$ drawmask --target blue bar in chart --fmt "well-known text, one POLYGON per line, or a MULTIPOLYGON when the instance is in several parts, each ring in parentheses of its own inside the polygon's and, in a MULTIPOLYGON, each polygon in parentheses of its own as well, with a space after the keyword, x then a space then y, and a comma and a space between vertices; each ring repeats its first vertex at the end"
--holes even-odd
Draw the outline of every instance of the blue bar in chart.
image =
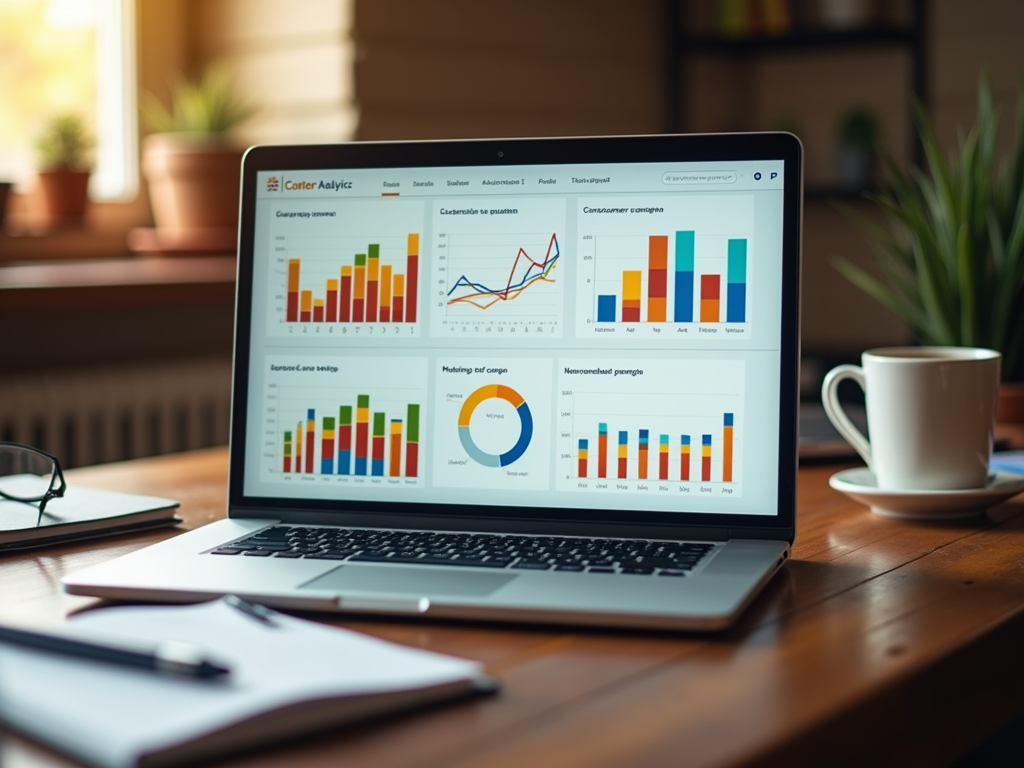
POLYGON ((675 237, 674 282, 675 299, 673 317, 674 322, 693 322, 693 316, 695 231, 677 231, 675 237))
POLYGON ((727 255, 727 297, 726 322, 745 322, 746 294, 747 239, 729 239, 727 255))

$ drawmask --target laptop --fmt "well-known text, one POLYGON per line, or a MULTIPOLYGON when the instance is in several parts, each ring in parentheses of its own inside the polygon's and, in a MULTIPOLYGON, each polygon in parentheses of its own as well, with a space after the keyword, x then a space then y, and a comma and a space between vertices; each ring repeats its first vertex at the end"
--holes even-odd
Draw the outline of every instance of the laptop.
POLYGON ((228 518, 64 578, 68 593, 109 598, 185 602, 232 594, 281 608, 395 615, 694 630, 726 628, 787 559, 794 536, 796 503, 802 150, 792 134, 753 134, 494 140, 253 147, 243 160, 228 518))

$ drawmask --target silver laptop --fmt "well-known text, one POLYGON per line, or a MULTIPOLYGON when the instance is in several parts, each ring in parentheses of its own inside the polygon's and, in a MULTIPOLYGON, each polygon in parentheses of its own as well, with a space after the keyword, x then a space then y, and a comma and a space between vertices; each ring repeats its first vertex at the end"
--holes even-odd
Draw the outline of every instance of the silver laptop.
POLYGON ((684 629, 718 629, 731 623, 788 556, 795 532, 802 168, 800 143, 789 134, 716 135, 271 146, 249 149, 243 165, 228 518, 64 579, 69 593, 114 598, 193 602, 231 593, 272 606, 329 611, 684 629))

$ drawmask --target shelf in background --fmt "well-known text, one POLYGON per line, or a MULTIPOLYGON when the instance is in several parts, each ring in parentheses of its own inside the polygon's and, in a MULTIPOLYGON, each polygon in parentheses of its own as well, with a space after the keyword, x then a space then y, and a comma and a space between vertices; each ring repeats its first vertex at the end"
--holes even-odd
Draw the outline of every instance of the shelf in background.
POLYGON ((714 35, 680 35, 678 44, 691 52, 726 55, 741 55, 778 52, 792 52, 827 49, 832 51, 885 46, 904 46, 914 43, 917 39, 918 31, 908 28, 876 27, 860 29, 835 31, 822 30, 802 31, 782 35, 741 38, 731 38, 714 35))

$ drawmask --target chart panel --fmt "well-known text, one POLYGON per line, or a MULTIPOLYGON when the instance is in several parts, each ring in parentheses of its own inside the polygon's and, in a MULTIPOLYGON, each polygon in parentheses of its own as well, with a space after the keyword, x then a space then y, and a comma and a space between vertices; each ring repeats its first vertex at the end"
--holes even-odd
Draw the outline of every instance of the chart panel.
POLYGON ((577 288, 577 335, 614 334, 647 338, 701 338, 712 341, 750 337, 751 294, 748 288, 753 265, 753 195, 687 196, 674 198, 593 198, 580 201, 577 288))
POLYGON ((552 417, 550 403, 551 361, 538 359, 510 359, 441 358, 437 362, 435 385, 438 401, 435 426, 434 481, 436 485, 449 487, 542 490, 549 488, 551 475, 550 456, 552 417))
POLYGON ((415 486, 423 483, 425 405, 427 392, 427 359, 346 358, 343 366, 320 357, 311 362, 308 358, 274 357, 269 359, 265 407, 263 477, 267 480, 359 486, 387 485, 415 486))
POLYGON ((268 315, 268 331, 274 336, 302 336, 323 339, 347 337, 404 337, 418 335, 421 317, 420 274, 422 237, 426 204, 422 201, 384 200, 380 201, 348 200, 343 205, 321 200, 280 202, 272 220, 272 272, 268 286, 272 310, 268 315))
POLYGON ((563 301, 566 249, 563 241, 566 215, 565 198, 520 198, 516 199, 486 199, 481 202, 444 201, 435 205, 433 220, 432 331, 434 335, 467 337, 486 334, 504 337, 544 334, 549 337, 560 336, 563 323, 563 301))
POLYGON ((744 363, 740 361, 705 360, 668 361, 664 360, 590 360, 561 361, 559 365, 558 426, 558 490, 615 493, 641 492, 685 496, 741 496, 744 419, 744 363))

